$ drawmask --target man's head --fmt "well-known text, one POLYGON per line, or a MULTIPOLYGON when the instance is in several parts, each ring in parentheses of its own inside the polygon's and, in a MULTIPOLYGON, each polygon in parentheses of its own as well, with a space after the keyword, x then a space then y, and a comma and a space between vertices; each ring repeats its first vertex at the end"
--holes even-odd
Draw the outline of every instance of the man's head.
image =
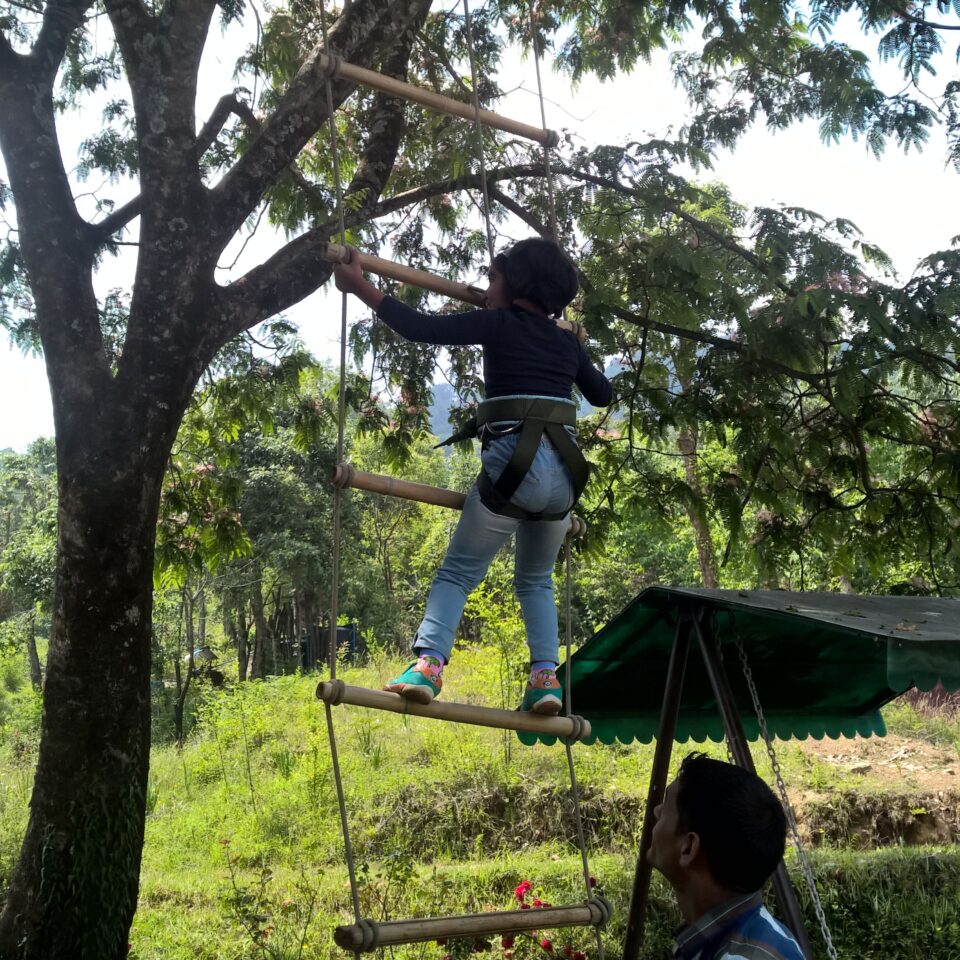
POLYGON ((647 859, 676 887, 684 886, 693 877, 709 878, 717 886, 733 893, 747 893, 759 889, 774 871, 784 852, 786 825, 783 809, 770 788, 756 775, 731 764, 712 759, 700 753, 692 753, 683 760, 677 778, 667 788, 663 801, 653 812, 657 819, 647 859))
POLYGON ((507 290, 510 301, 526 300, 541 308, 547 316, 558 316, 578 291, 578 279, 576 269, 572 261, 556 242, 541 238, 530 238, 519 242, 505 252, 495 256, 490 272, 499 276, 507 290))

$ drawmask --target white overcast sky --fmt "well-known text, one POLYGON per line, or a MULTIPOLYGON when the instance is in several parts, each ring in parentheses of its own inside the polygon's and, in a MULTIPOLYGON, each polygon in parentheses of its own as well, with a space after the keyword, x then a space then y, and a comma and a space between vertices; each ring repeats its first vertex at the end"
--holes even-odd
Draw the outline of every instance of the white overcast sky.
MULTIPOLYGON (((893 145, 877 160, 862 143, 847 139, 831 147, 821 143, 815 121, 772 134, 759 127, 743 137, 735 152, 718 155, 714 170, 700 176, 726 182, 738 200, 751 206, 785 204, 808 207, 826 216, 844 216, 858 225, 866 239, 887 251, 902 276, 908 276, 922 256, 949 245, 951 237, 960 232, 960 199, 956 173, 944 167, 945 138, 937 132, 923 152, 905 155, 893 145)), ((548 126, 568 131, 587 146, 675 133, 683 123, 687 108, 680 93, 672 85, 664 55, 630 75, 603 84, 587 78, 572 92, 563 78, 544 70, 548 126)), ((23 449, 33 438, 53 433, 49 393, 42 360, 23 356, 0 341, 0 448, 23 449)), ((321 290, 287 314, 299 323, 304 341, 319 358, 333 359, 338 353, 340 301, 321 290)), ((518 59, 505 65, 498 79, 503 90, 518 88, 495 107, 499 112, 539 125, 540 119, 533 62, 518 59)), ((235 35, 226 43, 211 43, 204 63, 198 115, 203 120, 220 96, 233 87, 230 76, 238 46, 248 38, 235 35)), ((68 168, 76 163, 78 142, 100 124, 98 108, 64 123, 63 148, 68 168)), ((99 293, 128 284, 133 268, 132 257, 113 263, 96 284, 99 293)), ((261 231, 238 266, 247 268, 282 244, 283 238, 261 231)), ((944 70, 957 74, 952 57, 943 57, 944 70)), ((895 74, 886 67, 881 75, 890 77, 889 89, 897 88, 895 74)), ((843 38, 858 43, 856 31, 843 38)), ((941 90, 945 77, 937 77, 941 90)))

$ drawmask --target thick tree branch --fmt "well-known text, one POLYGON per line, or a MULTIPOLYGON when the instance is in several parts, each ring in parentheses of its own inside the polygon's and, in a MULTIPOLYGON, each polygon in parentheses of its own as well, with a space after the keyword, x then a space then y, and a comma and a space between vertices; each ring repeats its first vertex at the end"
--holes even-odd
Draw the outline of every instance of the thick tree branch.
POLYGON ((0 144, 16 206, 20 245, 35 302, 48 375, 53 386, 55 422, 61 424, 65 412, 77 398, 76 389, 109 379, 110 369, 103 352, 97 303, 92 281, 93 251, 87 223, 78 214, 61 155, 54 116, 52 84, 28 71, 16 71, 15 79, 0 83, 0 144))
POLYGON ((93 0, 55 0, 47 3, 40 32, 30 54, 30 60, 39 67, 45 79, 52 83, 62 62, 70 36, 84 23, 86 11, 93 5, 93 0))
MULTIPOLYGON (((370 133, 364 146, 361 160, 350 183, 344 193, 344 199, 351 197, 361 200, 355 214, 368 216, 375 206, 392 172, 405 130, 405 102, 401 99, 378 92, 374 99, 372 119, 369 124, 370 133)), ((400 35, 397 43, 384 59, 380 69, 383 74, 403 81, 407 80, 407 68, 414 40, 422 26, 429 6, 429 0, 425 0, 414 13, 410 27, 400 35)))
POLYGON ((0 32, 0 89, 2 89, 2 84, 12 72, 21 58, 14 50, 6 36, 3 32, 0 32))
POLYGON ((137 134, 145 239, 149 243, 155 242, 151 232, 167 233, 165 219, 191 212, 188 222, 197 221, 198 207, 206 204, 206 191, 202 185, 195 147, 197 138, 195 109, 197 80, 200 62, 211 19, 216 8, 216 0, 169 0, 155 16, 151 16, 140 0, 106 0, 106 6, 123 57, 137 121, 137 134), (168 202, 171 194, 181 198, 185 210, 174 210, 168 202))
POLYGON ((155 22, 145 4, 140 0, 104 0, 104 7, 108 15, 128 71, 132 72, 140 60, 137 51, 138 41, 143 41, 154 30, 155 22))
POLYGON ((552 237, 552 232, 547 224, 542 221, 525 208, 518 202, 496 187, 488 185, 488 192, 490 197, 495 200, 538 233, 542 237, 548 238, 552 237))
MULTIPOLYGON (((320 258, 322 244, 328 241, 339 227, 334 218, 317 226, 289 243, 268 260, 225 288, 221 295, 224 315, 235 319, 234 334, 248 328, 302 300, 329 279, 333 266, 320 258)), ((386 199, 367 212, 346 211, 345 224, 350 227, 381 217, 440 195, 462 189, 480 187, 480 174, 452 178, 402 193, 386 199)), ((516 177, 543 176, 540 165, 523 164, 487 171, 488 182, 516 177)))
POLYGON ((892 0, 881 0, 882 3, 902 19, 938 30, 942 30, 953 31, 960 30, 960 25, 953 25, 935 21, 931 21, 923 17, 919 17, 909 12, 898 4, 890 1, 892 0))
POLYGON ((334 265, 321 257, 324 244, 330 239, 334 228, 327 226, 312 229, 293 240, 262 264, 254 268, 223 291, 221 295, 222 315, 229 324, 228 336, 234 336, 293 305, 314 292, 330 278, 334 265))
MULTIPOLYGON (((481 185, 481 174, 466 174, 461 176, 447 179, 406 191, 383 200, 369 213, 368 219, 377 219, 434 197, 464 189, 478 189, 481 185)), ((523 177, 541 177, 545 174, 540 164, 517 164, 486 171, 488 183, 523 177)), ((348 225, 352 225, 360 221, 348 219, 348 225)))
MULTIPOLYGON (((280 171, 289 166, 303 147, 327 119, 326 87, 327 79, 320 66, 322 48, 319 44, 309 54, 277 107, 250 148, 213 191, 219 240, 224 246, 259 202, 280 171)), ((386 0, 353 0, 329 32, 330 48, 351 62, 372 62, 385 46, 388 50, 419 15, 426 0, 408 0, 403 4, 386 0)), ((353 84, 335 80, 331 85, 334 109, 353 91, 353 84)))

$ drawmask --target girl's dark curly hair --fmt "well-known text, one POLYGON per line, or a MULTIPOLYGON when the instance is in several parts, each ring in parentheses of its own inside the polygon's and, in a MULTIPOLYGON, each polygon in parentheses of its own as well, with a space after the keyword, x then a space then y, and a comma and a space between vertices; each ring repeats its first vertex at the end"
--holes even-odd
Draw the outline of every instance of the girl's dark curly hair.
POLYGON ((528 238, 517 243, 506 251, 496 256, 492 265, 503 277, 512 299, 528 299, 540 307, 550 317, 559 316, 576 295, 579 286, 576 267, 571 259, 555 241, 540 238, 528 238))

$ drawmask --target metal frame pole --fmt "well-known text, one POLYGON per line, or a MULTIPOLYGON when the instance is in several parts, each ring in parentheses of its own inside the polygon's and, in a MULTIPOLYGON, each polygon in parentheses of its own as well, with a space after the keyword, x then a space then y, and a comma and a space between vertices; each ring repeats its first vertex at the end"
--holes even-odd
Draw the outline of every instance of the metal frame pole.
MULTIPOLYGON (((723 722, 727 739, 736 764, 751 772, 756 773, 748 742, 721 657, 719 644, 708 622, 704 625, 707 609, 701 606, 693 621, 709 678, 723 722)), ((781 859, 774 873, 773 880, 777 900, 786 922, 796 938, 805 957, 810 958, 814 956, 797 898, 788 876, 784 863, 781 859)))
POLYGON ((656 740, 656 745, 647 796, 640 844, 629 908, 622 960, 637 960, 643 940, 645 917, 652 867, 647 860, 647 853, 650 848, 655 820, 653 812, 663 799, 676 729, 690 643, 691 625, 688 618, 681 614, 678 621, 669 663, 656 740))

